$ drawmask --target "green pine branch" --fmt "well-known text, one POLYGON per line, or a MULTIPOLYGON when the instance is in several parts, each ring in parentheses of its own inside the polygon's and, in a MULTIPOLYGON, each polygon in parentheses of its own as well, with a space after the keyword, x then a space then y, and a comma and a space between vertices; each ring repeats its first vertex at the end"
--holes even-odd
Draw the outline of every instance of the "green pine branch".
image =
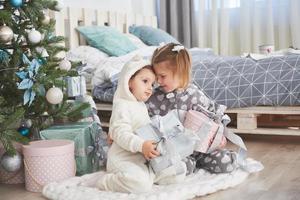
POLYGON ((25 110, 21 107, 22 108, 17 108, 17 109, 14 113, 10 114, 2 124, 1 131, 4 131, 8 129, 18 128, 19 127, 15 127, 16 123, 16 119, 20 119, 24 116, 25 110))
POLYGON ((90 104, 88 103, 82 103, 78 105, 76 105, 76 104, 67 111, 65 115, 72 121, 74 121, 74 122, 79 120, 85 117, 83 111, 87 109, 90 110, 91 110, 90 104))
MULTIPOLYGON (((13 142, 27 143, 28 142, 28 138, 22 136, 17 130, 17 124, 21 124, 18 122, 23 118, 25 111, 22 107, 18 107, 13 113, 7 113, 9 109, 1 109, 0 122, 0 140, 4 147, 5 151, 7 151, 10 155, 14 155, 15 153, 15 149, 13 145, 13 142)), ((2 98, 0 102, 0 106, 6 105, 2 98)))
POLYGON ((27 144, 29 141, 29 139, 25 137, 22 136, 18 131, 14 130, 6 130, 2 132, 0 132, 0 140, 6 152, 8 152, 9 155, 14 155, 16 152, 14 145, 13 147, 14 142, 22 143, 23 144, 27 144))
POLYGON ((37 0, 23 1, 23 5, 18 8, 11 6, 8 0, 0 1, 0 26, 5 24, 12 29, 14 36, 11 42, 4 44, 0 42, 0 113, 0 140, 3 144, 6 150, 10 153, 14 153, 13 141, 25 141, 24 137, 17 131, 19 123, 21 119, 30 119, 34 122, 32 129, 38 128, 42 129, 51 125, 54 118, 68 118, 69 120, 76 121, 84 116, 83 111, 89 107, 87 103, 81 104, 75 104, 67 101, 67 97, 65 96, 62 103, 58 105, 52 105, 48 103, 45 97, 47 90, 54 86, 58 87, 65 91, 66 85, 63 77, 72 76, 77 76, 78 74, 74 66, 68 72, 58 69, 61 58, 55 57, 59 52, 68 50, 60 44, 65 41, 64 37, 54 35, 55 20, 51 19, 49 24, 42 24, 44 16, 43 10, 48 9, 54 10, 57 2, 50 0, 37 0), (31 89, 36 93, 34 100, 31 105, 27 104, 23 106, 23 98, 25 90, 21 90, 16 87, 22 80, 16 76, 16 72, 21 71, 25 72, 28 68, 28 64, 23 64, 23 54, 31 61, 35 59, 39 61, 41 65, 37 73, 32 77, 33 85, 31 89), (38 44, 31 44, 28 37, 28 32, 33 28, 45 36, 38 44), (37 47, 41 47, 45 49, 50 56, 43 58, 40 52, 37 51, 37 47))

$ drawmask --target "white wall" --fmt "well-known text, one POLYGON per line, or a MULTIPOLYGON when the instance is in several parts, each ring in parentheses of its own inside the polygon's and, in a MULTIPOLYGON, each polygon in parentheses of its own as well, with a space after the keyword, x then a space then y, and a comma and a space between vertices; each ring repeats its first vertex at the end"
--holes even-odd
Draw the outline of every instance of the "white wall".
POLYGON ((66 6, 82 8, 82 7, 91 8, 96 8, 101 10, 110 11, 132 12, 137 14, 148 15, 155 15, 155 0, 62 0, 63 4, 66 6))
POLYGON ((139 14, 148 15, 156 15, 155 6, 156 8, 156 0, 131 0, 132 6, 132 11, 139 14))

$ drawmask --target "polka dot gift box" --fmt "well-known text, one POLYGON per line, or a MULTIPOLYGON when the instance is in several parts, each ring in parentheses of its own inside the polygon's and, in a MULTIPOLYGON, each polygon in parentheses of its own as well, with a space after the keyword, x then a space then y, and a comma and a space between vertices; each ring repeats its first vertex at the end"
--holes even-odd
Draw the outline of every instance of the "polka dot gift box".
POLYGON ((74 142, 70 140, 43 140, 39 141, 34 141, 29 143, 29 145, 23 145, 24 162, 25 174, 25 186, 28 191, 37 192, 41 192, 43 187, 47 184, 51 182, 59 181, 75 176, 76 171, 74 153, 74 142))

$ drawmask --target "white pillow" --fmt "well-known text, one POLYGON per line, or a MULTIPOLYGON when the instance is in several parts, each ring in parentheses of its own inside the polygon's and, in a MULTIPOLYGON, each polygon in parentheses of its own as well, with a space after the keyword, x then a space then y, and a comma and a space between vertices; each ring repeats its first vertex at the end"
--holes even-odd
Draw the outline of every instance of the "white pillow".
POLYGON ((145 47, 147 47, 147 45, 141 41, 138 37, 132 34, 128 33, 125 34, 134 45, 139 49, 145 47))
POLYGON ((89 46, 81 46, 77 47, 68 51, 66 57, 69 60, 74 62, 78 62, 81 61, 88 64, 93 65, 96 67, 100 61, 104 59, 109 57, 108 54, 105 53, 93 47, 89 46))
POLYGON ((110 57, 102 60, 97 68, 94 72, 92 80, 92 85, 95 86, 99 85, 107 81, 110 81, 112 77, 113 76, 119 73, 125 64, 134 57, 134 56, 139 55, 145 58, 146 59, 151 59, 151 57, 153 53, 157 47, 155 46, 147 46, 142 48, 134 51, 125 55, 117 57, 110 57))

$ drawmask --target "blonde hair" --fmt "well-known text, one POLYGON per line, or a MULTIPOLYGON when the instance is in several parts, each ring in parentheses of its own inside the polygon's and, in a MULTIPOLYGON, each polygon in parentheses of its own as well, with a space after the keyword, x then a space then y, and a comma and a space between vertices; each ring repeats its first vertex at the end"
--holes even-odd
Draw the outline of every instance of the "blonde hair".
POLYGON ((182 46, 182 45, 174 43, 169 43, 162 47, 157 48, 154 52, 151 62, 152 66, 161 62, 168 61, 170 61, 173 66, 174 64, 174 68, 170 69, 173 71, 173 75, 175 74, 179 75, 180 81, 180 85, 178 85, 182 88, 186 88, 188 85, 190 81, 191 67, 191 58, 187 50, 184 48, 177 50, 173 48, 177 46, 182 46))

